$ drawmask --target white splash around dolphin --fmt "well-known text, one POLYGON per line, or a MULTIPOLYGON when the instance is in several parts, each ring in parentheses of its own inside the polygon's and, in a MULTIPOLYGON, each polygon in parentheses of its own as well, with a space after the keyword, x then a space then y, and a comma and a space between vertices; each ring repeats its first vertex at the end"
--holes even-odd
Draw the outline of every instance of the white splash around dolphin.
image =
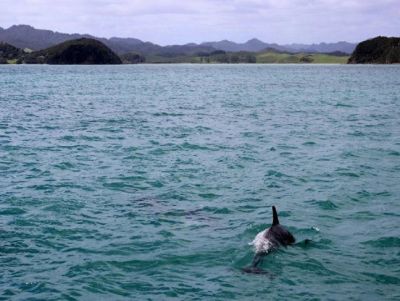
POLYGON ((258 233, 252 242, 249 243, 249 245, 252 245, 256 254, 266 254, 270 252, 273 248, 273 245, 271 241, 266 238, 266 235, 269 229, 269 228, 266 229, 258 233))

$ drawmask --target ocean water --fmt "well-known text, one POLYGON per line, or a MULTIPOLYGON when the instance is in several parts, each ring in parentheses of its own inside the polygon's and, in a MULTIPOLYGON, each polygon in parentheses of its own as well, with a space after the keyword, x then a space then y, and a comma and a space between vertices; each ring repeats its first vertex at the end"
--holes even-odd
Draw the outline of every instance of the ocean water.
POLYGON ((0 66, 0 300, 400 300, 400 66, 277 65, 142 65, 138 66, 0 66), (298 241, 310 238, 311 242, 282 249, 265 257, 262 267, 268 275, 243 274, 240 269, 250 264, 254 253, 248 243, 272 221, 271 205, 277 206, 281 223, 288 227, 298 241))

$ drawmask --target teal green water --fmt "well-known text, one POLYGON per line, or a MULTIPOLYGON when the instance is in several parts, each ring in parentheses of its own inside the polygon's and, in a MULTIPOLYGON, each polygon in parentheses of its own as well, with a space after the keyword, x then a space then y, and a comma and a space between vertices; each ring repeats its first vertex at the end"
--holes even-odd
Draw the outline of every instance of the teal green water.
POLYGON ((400 66, 362 66, 242 65, 234 66, 148 65, 144 66, 0 66, 0 300, 395 300, 400 298, 400 66), (271 205, 277 206, 282 224, 286 225, 298 240, 312 239, 311 245, 290 247, 271 254, 264 260, 263 269, 269 271, 268 275, 243 274, 240 269, 251 262, 253 252, 248 243, 271 222, 271 205))

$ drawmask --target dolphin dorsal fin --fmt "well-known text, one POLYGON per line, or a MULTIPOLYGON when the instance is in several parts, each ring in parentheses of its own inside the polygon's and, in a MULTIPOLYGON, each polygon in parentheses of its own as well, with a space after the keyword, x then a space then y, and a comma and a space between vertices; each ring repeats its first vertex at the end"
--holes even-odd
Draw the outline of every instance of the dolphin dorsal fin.
POLYGON ((278 225, 279 223, 278 215, 276 210, 275 206, 272 206, 273 216, 273 220, 272 225, 278 225))

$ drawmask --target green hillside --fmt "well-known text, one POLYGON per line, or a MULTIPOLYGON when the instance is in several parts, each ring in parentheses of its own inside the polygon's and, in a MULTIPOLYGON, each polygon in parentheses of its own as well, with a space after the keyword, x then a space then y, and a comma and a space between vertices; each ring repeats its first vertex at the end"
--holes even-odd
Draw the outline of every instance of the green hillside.
POLYGON ((256 55, 257 63, 278 63, 282 64, 293 63, 303 63, 326 64, 346 64, 347 60, 348 60, 348 56, 330 54, 312 53, 314 54, 302 53, 296 53, 296 54, 271 51, 267 51, 256 55))
POLYGON ((269 63, 280 64, 295 63, 293 64, 301 63, 306 64, 310 63, 319 64, 346 64, 349 56, 339 53, 329 54, 315 53, 311 54, 307 53, 285 53, 274 50, 267 50, 269 51, 259 53, 247 52, 233 52, 215 51, 211 53, 203 53, 195 55, 178 55, 174 56, 170 55, 169 56, 159 55, 149 55, 145 56, 145 63, 189 63, 212 64, 224 64, 247 63, 269 63))

